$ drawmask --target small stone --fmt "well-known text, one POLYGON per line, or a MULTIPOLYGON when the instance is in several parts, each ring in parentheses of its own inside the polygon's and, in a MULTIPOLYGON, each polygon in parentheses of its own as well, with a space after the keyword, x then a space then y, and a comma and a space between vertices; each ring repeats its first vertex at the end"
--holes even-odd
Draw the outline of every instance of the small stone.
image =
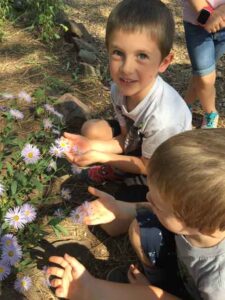
POLYGON ((84 49, 81 49, 79 52, 78 57, 84 62, 85 62, 89 64, 94 64, 96 62, 97 58, 97 57, 94 53, 84 49))
POLYGON ((94 67, 91 65, 90 64, 81 62, 79 65, 80 74, 85 77, 96 77, 98 76, 94 67))

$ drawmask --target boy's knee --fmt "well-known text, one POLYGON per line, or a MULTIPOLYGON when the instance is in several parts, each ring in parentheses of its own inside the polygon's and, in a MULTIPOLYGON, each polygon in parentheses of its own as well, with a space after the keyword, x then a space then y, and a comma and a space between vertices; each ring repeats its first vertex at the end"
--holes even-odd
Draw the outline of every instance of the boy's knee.
POLYGON ((96 119, 93 119, 86 121, 83 125, 81 129, 81 134, 89 139, 100 139, 107 140, 111 138, 112 138, 112 130, 107 121, 103 120, 96 119))
POLYGON ((151 266, 151 264, 147 256, 146 256, 142 247, 141 240, 141 233, 139 225, 136 219, 131 223, 131 224, 128 232, 130 241, 137 255, 142 263, 147 266, 151 266))

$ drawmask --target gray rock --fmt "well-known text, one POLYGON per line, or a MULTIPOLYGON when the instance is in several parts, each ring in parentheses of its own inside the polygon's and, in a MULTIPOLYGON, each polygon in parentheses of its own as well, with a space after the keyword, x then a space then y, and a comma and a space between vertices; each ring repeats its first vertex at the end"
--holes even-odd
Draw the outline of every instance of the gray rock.
POLYGON ((94 53, 84 49, 81 49, 78 54, 78 56, 82 61, 87 63, 90 64, 94 64, 96 62, 97 58, 97 57, 94 53))
POLYGON ((58 99, 58 103, 55 106, 58 111, 63 114, 66 125, 68 131, 70 128, 71 132, 72 132, 80 129, 84 121, 88 119, 91 112, 90 108, 76 97, 69 93, 66 93, 58 99))
POLYGON ((85 40, 90 41, 92 39, 91 36, 85 27, 82 23, 78 23, 73 20, 69 20, 69 22, 68 26, 70 33, 71 31, 72 36, 85 39, 85 40))
POLYGON ((74 42, 79 49, 83 49, 87 50, 91 52, 98 53, 98 50, 91 44, 87 42, 82 39, 75 37, 72 38, 73 44, 74 42))

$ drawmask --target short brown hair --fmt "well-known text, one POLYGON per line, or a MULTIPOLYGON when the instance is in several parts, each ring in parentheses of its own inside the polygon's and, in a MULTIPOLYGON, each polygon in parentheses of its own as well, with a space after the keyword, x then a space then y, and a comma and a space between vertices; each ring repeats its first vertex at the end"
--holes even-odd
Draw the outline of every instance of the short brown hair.
POLYGON ((106 35, 106 47, 108 48, 111 36, 115 30, 133 31, 147 29, 150 33, 151 37, 156 41, 159 47, 162 57, 165 58, 170 52, 173 44, 174 34, 175 29, 174 20, 171 12, 165 4, 159 0, 123 0, 113 9, 109 17, 107 22, 106 35))
POLYGON ((149 180, 158 190, 163 200, 171 204, 176 216, 190 228, 197 228, 200 232, 209 234, 217 230, 225 231, 225 129, 210 129, 206 130, 202 129, 185 132, 171 138, 159 146, 153 155, 151 159, 148 171, 149 176, 149 180))

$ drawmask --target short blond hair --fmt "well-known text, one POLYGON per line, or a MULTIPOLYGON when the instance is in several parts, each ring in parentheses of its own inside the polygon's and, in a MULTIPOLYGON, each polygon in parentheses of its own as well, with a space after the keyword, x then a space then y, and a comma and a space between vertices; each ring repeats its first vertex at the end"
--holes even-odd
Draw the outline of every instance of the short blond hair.
POLYGON ((174 211, 175 215, 189 227, 198 229, 200 232, 209 234, 218 230, 225 231, 225 129, 202 129, 185 132, 177 135, 166 141, 157 148, 151 159, 148 171, 149 180, 158 190, 163 200, 171 204, 174 211))

